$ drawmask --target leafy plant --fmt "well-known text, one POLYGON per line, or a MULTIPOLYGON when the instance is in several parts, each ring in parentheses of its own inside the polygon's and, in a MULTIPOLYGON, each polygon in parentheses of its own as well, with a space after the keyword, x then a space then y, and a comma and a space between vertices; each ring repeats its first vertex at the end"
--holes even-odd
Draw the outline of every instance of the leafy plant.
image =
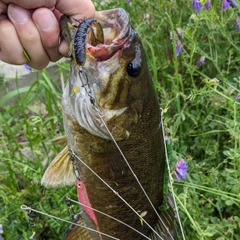
MULTIPOLYGON (((240 47, 239 28, 236 29, 236 23, 239 23, 238 9, 231 7, 222 11, 222 1, 212 1, 212 5, 207 10, 203 8, 207 1, 199 1, 202 7, 199 12, 192 5, 192 1, 140 1, 136 0, 129 3, 113 1, 95 1, 97 10, 119 7, 124 7, 129 13, 132 24, 141 37, 147 56, 148 64, 161 106, 164 110, 164 122, 166 129, 166 134, 173 140, 173 148, 172 159, 176 162, 183 157, 188 165, 188 178, 180 183, 174 182, 174 190, 186 239, 217 240, 231 240, 240 239, 240 189, 239 185, 240 173, 240 116, 239 112, 240 106, 238 95, 240 91, 240 75, 239 57, 240 47)), ((0 141, 2 148, 0 152, 0 222, 3 226, 5 239, 28 239, 35 231, 37 239, 59 239, 68 225, 46 216, 34 214, 30 216, 36 225, 33 229, 29 228, 28 217, 19 207, 23 204, 65 219, 70 219, 65 202, 66 195, 76 198, 74 188, 66 188, 54 190, 45 190, 40 184, 40 180, 43 174, 46 162, 51 161, 60 148, 49 141, 55 137, 63 134, 60 99, 61 95, 60 84, 52 81, 46 70, 42 70, 31 86, 24 87, 8 93, 0 101, 0 141), (7 100, 14 98, 19 100, 13 105, 6 105, 7 100)), ((67 80, 68 71, 66 65, 60 64, 58 75, 62 74, 67 80)))

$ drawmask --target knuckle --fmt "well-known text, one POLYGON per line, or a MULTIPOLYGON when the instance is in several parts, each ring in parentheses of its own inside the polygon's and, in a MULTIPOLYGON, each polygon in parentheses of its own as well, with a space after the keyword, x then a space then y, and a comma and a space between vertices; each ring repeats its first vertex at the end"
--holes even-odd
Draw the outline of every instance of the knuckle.
POLYGON ((10 21, 6 19, 2 19, 0 22, 0 59, 6 63, 20 65, 26 62, 26 59, 23 53, 23 49, 18 37, 15 29, 13 25, 10 21))

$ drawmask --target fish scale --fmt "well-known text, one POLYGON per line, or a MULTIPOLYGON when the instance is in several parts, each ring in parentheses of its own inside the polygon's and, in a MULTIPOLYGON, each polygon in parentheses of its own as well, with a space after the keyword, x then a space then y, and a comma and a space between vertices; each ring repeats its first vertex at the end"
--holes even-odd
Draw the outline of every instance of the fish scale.
MULTIPOLYGON (((71 151, 80 173, 79 180, 84 184, 87 202, 96 210, 93 218, 92 212, 86 211, 79 215, 79 221, 84 223, 93 230, 99 229, 100 235, 77 226, 72 226, 68 232, 66 240, 82 239, 87 240, 110 239, 106 234, 118 239, 136 240, 147 239, 142 235, 151 236, 151 239, 178 239, 175 227, 175 215, 171 204, 166 211, 161 212, 157 209, 162 205, 164 197, 164 180, 165 158, 164 141, 162 132, 161 115, 158 101, 148 69, 143 48, 139 36, 131 26, 126 12, 122 8, 97 12, 95 17, 99 24, 103 27, 104 37, 108 39, 106 44, 91 45, 91 41, 87 36, 85 45, 88 52, 85 62, 80 71, 74 61, 75 53, 73 48, 69 80, 62 96, 62 103, 64 126, 68 147, 71 151), (137 232, 127 226, 104 215, 101 212, 122 221, 138 231, 137 232), (89 90, 88 94, 85 87, 81 86, 81 82, 87 82, 89 90), (98 221, 98 227, 93 223, 98 221), (159 218, 160 214, 164 225, 159 218), (152 230, 156 227, 156 233, 152 230), (143 188, 148 197, 144 193, 143 188)), ((71 163, 69 155, 62 153, 60 157, 56 157, 43 176, 42 183, 47 187, 58 187, 62 185, 72 184, 71 168, 67 166, 68 173, 64 174, 63 167, 71 163)), ((71 45, 75 29, 70 27, 64 35, 71 38, 66 41, 71 45)), ((69 26, 69 24, 62 24, 62 26, 69 26)))
MULTIPOLYGON (((76 121, 69 124, 70 117, 66 121, 71 132, 74 136, 75 140, 73 147, 77 155, 87 163, 89 167, 93 170, 110 185, 135 209, 141 212, 147 211, 147 215, 143 218, 152 226, 156 223, 157 217, 143 194, 139 194, 141 190, 139 186, 113 142, 108 140, 104 140, 89 134, 88 132, 80 127, 76 121), (83 154, 79 149, 86 149, 83 154), (95 143, 98 147, 98 151, 95 150, 95 143)), ((161 147, 161 130, 158 123, 160 116, 157 100, 153 101, 149 101, 148 106, 155 112, 146 111, 138 125, 135 126, 128 140, 124 141, 118 143, 132 168, 150 197, 153 203, 156 208, 162 204, 162 186, 163 167, 164 158, 161 162, 160 156, 164 156, 164 151, 161 147), (155 128, 148 124, 148 120, 152 122, 155 128), (150 133, 151 139, 147 138, 150 133), (140 158, 144 160, 140 162, 140 158)), ((87 169, 81 164, 78 165, 81 173, 81 178, 85 183, 88 190, 88 196, 93 207, 118 219, 132 226, 147 235, 150 233, 149 229, 145 226, 141 224, 139 217, 134 213, 115 195, 98 179, 87 169)), ((122 239, 140 239, 138 233, 131 231, 126 227, 96 212, 100 230, 116 237, 121 236, 122 239)))

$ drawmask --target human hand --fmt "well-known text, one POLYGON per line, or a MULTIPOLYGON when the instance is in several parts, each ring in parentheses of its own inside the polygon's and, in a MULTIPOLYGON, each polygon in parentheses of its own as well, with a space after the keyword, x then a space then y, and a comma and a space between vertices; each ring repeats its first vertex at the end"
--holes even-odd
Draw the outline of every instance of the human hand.
POLYGON ((67 56, 68 52, 68 45, 63 41, 59 46, 59 40, 60 28, 58 22, 62 14, 65 14, 71 18, 82 19, 85 17, 94 17, 95 9, 91 0, 71 0, 67 1, 63 0, 37 0, 33 1, 25 0, 0 0, 0 59, 7 63, 19 65, 26 63, 31 67, 37 69, 41 69, 47 66, 50 61, 56 61, 60 59, 62 55, 67 56), (24 53, 24 49, 28 53, 30 60, 24 53))

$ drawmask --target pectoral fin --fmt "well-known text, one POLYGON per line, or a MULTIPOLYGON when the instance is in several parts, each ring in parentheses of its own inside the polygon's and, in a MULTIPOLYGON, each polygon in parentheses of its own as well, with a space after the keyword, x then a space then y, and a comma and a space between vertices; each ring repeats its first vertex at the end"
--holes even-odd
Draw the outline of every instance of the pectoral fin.
POLYGON ((64 136, 60 136, 55 138, 51 140, 52 143, 60 145, 66 145, 67 143, 67 139, 65 135, 64 136))
POLYGON ((46 187, 51 188, 62 187, 68 185, 72 185, 76 182, 76 177, 73 169, 73 165, 70 156, 68 152, 68 146, 66 146, 55 158, 48 167, 43 176, 41 182, 41 184, 45 186, 46 187))

